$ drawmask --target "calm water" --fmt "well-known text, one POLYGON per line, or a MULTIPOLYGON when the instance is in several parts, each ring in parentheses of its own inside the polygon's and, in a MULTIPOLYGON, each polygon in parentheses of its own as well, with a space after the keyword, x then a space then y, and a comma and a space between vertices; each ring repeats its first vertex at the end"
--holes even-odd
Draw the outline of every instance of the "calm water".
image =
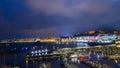
MULTIPOLYGON (((29 43, 12 43, 8 44, 0 44, 0 48, 1 52, 3 50, 9 50, 7 51, 12 50, 18 50, 22 51, 18 53, 4 54, 0 54, 0 64, 2 67, 4 63, 5 64, 8 66, 12 65, 13 66, 17 65, 21 67, 19 68, 26 68, 27 65, 25 61, 25 58, 27 54, 33 47, 37 47, 39 49, 45 49, 46 48, 50 51, 51 51, 58 48, 74 47, 76 47, 76 45, 71 44, 67 45, 69 44, 62 44, 48 43, 42 43, 38 45, 39 44, 29 43)), ((36 62, 38 63, 34 62, 30 62, 32 63, 29 63, 29 67, 27 68, 35 68, 35 66, 38 67, 39 65, 41 63, 36 62), (37 64, 38 66, 36 66, 37 64)), ((54 63, 52 62, 58 63, 60 62, 54 61, 50 61, 50 62, 54 63)))
MULTIPOLYGON (((30 62, 27 64, 26 65, 25 58, 27 54, 33 47, 37 47, 39 49, 43 49, 47 48, 50 52, 51 51, 58 48, 62 48, 73 47, 77 47, 81 45, 75 43, 67 44, 62 44, 48 43, 42 43, 38 45, 37 44, 29 43, 13 43, 9 44, 0 44, 0 48, 1 52, 3 50, 18 50, 22 51, 18 53, 4 54, 0 54, 0 66, 4 66, 2 65, 5 64, 8 66, 12 66, 10 65, 15 66, 17 65, 21 67, 19 68, 38 68, 41 63, 45 61, 37 62, 30 62)), ((103 63, 105 63, 109 65, 113 68, 119 68, 119 63, 115 63, 114 61, 102 60, 98 60, 99 61, 103 63)), ((62 61, 54 60, 53 61, 49 61, 47 62, 51 63, 54 68, 63 68, 59 65, 61 62, 62 61)), ((77 64, 81 67, 79 68, 90 68, 86 66, 85 65, 80 63, 79 63, 75 63, 77 64)), ((94 59, 96 58, 96 55, 93 55, 92 57, 95 61, 96 60, 98 59, 94 59)))

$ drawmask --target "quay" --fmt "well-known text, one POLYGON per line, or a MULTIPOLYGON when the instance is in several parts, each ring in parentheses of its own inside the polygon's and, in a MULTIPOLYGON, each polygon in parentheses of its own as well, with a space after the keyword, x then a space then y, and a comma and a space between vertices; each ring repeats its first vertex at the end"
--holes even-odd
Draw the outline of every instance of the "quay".
POLYGON ((101 63, 97 61, 88 61, 84 62, 84 60, 82 63, 92 68, 112 68, 106 64, 101 63))
POLYGON ((64 57, 64 54, 48 54, 46 55, 42 55, 38 56, 40 55, 35 56, 27 55, 26 57, 26 61, 35 61, 46 60, 47 61, 48 60, 61 59, 64 57))

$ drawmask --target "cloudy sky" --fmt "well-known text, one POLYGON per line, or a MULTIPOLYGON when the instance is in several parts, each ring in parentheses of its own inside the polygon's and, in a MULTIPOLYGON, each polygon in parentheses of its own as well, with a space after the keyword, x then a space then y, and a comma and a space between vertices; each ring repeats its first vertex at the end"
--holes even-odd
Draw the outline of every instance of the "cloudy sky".
POLYGON ((101 29, 120 29, 120 0, 0 0, 0 39, 14 38, 18 38, 37 37, 55 36, 64 35, 72 35, 77 32, 81 32, 90 30, 101 29))

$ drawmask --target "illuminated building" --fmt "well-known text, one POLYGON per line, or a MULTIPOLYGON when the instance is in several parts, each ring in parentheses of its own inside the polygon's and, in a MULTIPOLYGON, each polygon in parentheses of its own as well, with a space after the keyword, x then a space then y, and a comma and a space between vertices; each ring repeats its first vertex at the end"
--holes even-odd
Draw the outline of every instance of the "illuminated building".
POLYGON ((117 40, 117 37, 119 37, 115 34, 107 34, 101 35, 103 34, 99 34, 97 35, 84 35, 71 37, 61 37, 60 43, 61 42, 65 42, 63 43, 68 42, 73 42, 84 43, 82 42, 89 43, 112 43, 117 40))
POLYGON ((106 34, 101 36, 100 35, 96 36, 82 36, 76 37, 75 42, 99 42, 108 43, 113 41, 117 39, 117 36, 113 34, 114 35, 110 35, 106 34))

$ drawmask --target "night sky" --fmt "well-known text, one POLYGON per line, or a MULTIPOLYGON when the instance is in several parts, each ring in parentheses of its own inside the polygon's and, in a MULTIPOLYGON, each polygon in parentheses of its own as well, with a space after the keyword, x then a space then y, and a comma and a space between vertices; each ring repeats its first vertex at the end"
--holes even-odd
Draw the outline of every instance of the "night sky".
POLYGON ((120 29, 120 0, 0 0, 0 39, 15 38, 19 38, 38 37, 43 37, 58 36, 62 35, 64 36, 68 35, 72 35, 77 32, 81 32, 90 30, 103 29, 103 28, 108 29, 120 29))

